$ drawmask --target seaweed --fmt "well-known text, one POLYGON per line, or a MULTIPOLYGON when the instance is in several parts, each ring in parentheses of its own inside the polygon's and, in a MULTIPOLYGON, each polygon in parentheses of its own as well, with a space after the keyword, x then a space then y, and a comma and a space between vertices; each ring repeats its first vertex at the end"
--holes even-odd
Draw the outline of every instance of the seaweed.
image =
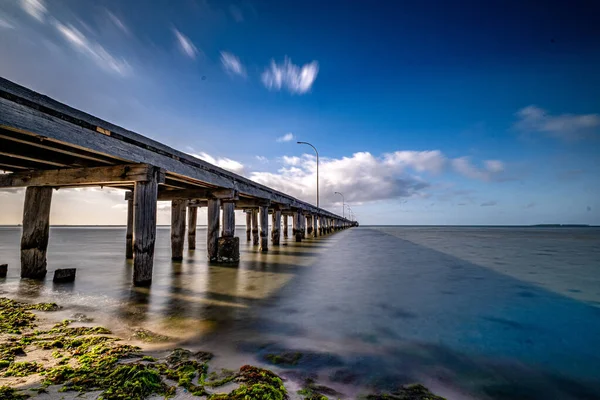
POLYGON ((19 391, 13 388, 6 386, 0 386, 0 399, 7 400, 19 400, 28 399, 30 396, 19 391))

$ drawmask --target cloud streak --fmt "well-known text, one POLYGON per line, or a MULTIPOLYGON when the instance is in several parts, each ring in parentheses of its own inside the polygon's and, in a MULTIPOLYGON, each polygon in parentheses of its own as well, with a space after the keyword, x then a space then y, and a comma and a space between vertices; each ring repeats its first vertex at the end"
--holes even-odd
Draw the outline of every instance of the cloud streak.
POLYGON ((490 181, 501 180, 501 176, 505 169, 504 164, 498 160, 488 160, 484 161, 483 167, 478 167, 472 164, 469 157, 462 157, 451 160, 451 164, 454 170, 460 174, 466 177, 483 181, 490 181))
POLYGON ((579 140, 590 136, 598 132, 600 125, 600 114, 569 114, 551 115, 545 110, 534 105, 530 105, 520 110, 516 113, 518 120, 514 126, 519 130, 528 133, 541 133, 551 137, 567 141, 579 140))
POLYGON ((245 68, 238 57, 233 54, 228 52, 222 51, 221 54, 221 63, 224 70, 230 74, 244 77, 246 76, 246 72, 245 68))
POLYGON ((293 140, 294 140, 295 136, 291 133, 286 133, 286 134, 276 139, 276 142, 289 142, 293 140))
POLYGON ((181 52, 188 57, 192 59, 195 59, 198 53, 198 49, 196 47, 190 39, 175 28, 173 28, 173 32, 175 36, 178 46, 181 52))
POLYGON ((32 17, 40 22, 44 22, 47 13, 47 9, 43 0, 21 0, 20 4, 23 10, 32 17))
POLYGON ((277 64, 273 59, 270 64, 261 75, 261 79, 265 87, 271 90, 279 91, 283 88, 294 94, 304 94, 310 91, 317 77, 319 70, 319 65, 317 61, 313 61, 310 63, 299 66, 292 63, 290 58, 286 57, 282 64, 277 64))

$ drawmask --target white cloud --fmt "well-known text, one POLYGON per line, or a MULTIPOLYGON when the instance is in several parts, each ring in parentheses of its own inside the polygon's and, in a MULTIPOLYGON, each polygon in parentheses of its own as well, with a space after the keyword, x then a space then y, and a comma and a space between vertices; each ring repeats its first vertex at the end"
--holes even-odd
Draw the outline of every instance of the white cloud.
POLYGON ((427 172, 440 173, 443 169, 446 163, 446 159, 439 150, 435 150, 431 151, 399 151, 392 153, 385 154, 384 157, 385 162, 391 165, 412 167, 411 168, 419 172, 427 172))
POLYGON ((43 22, 47 13, 47 9, 45 5, 43 0, 21 0, 20 4, 23 10, 28 14, 37 20, 43 22))
POLYGON ((231 53, 222 51, 221 54, 221 62, 224 70, 231 74, 242 76, 246 77, 246 71, 243 65, 238 57, 231 53))
POLYGON ((108 16, 111 22, 124 33, 127 35, 130 35, 130 31, 128 27, 123 23, 123 21, 114 14, 108 10, 106 10, 108 16))
POLYGON ((204 152, 197 153, 188 153, 192 156, 203 160, 209 163, 217 166, 224 169, 240 175, 246 175, 246 171, 245 166, 241 163, 237 161, 224 157, 216 158, 204 152))
POLYGON ((71 25, 68 26, 54 20, 54 26, 68 43, 76 50, 84 54, 93 60, 98 65, 103 68, 107 69, 120 75, 127 75, 131 69, 129 64, 123 59, 116 58, 107 51, 99 44, 90 40, 81 32, 71 25))
POLYGON ((191 40, 180 32, 178 29, 173 28, 173 32, 177 40, 178 45, 181 51, 187 56, 193 59, 197 56, 198 50, 191 40))
POLYGON ((504 165, 501 161, 495 160, 488 160, 484 161, 484 165, 481 169, 471 163, 469 157, 462 157, 451 160, 451 163, 454 170, 462 175, 472 179, 476 179, 484 181, 490 181, 499 179, 501 173, 505 170, 504 165))
POLYGON ((5 29, 14 29, 14 24, 10 21, 1 17, 0 18, 0 28, 5 29))
POLYGON ((585 138, 600 128, 600 114, 579 114, 581 115, 569 114, 551 115, 545 110, 534 105, 530 105, 520 110, 516 113, 518 120, 515 125, 515 127, 525 132, 534 132, 543 133, 549 136, 565 140, 575 140, 585 138))
POLYGON ((269 163, 269 161, 267 157, 258 155, 254 157, 260 162, 264 164, 269 163))
POLYGON ((277 142, 288 142, 294 140, 295 136, 291 133, 286 133, 286 134, 276 139, 277 142))
POLYGON ((294 65, 288 57, 285 56, 284 63, 278 64, 272 59, 270 66, 266 68, 261 77, 263 83, 269 90, 280 90, 286 87, 291 93, 300 94, 304 94, 310 90, 318 74, 319 69, 319 65, 317 61, 313 61, 300 67, 301 66, 294 65))

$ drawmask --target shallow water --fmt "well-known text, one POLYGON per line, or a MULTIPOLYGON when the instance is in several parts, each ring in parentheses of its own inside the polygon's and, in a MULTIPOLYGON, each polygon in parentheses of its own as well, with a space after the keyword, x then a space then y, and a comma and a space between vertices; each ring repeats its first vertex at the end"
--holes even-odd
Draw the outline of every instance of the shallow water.
POLYGON ((265 354, 291 349, 303 352, 305 356, 287 374, 294 377, 313 374, 350 397, 367 386, 394 388, 397 384, 420 381, 448 398, 537 399, 600 399, 600 228, 374 227, 355 228, 298 244, 291 240, 263 255, 245 241, 245 227, 239 227, 242 261, 238 267, 211 265, 206 262, 205 228, 198 228, 197 250, 184 254, 183 262, 170 261, 169 228, 158 228, 153 285, 149 290, 131 286, 131 262, 124 260, 124 228, 74 227, 52 227, 49 247, 47 280, 41 283, 18 279, 20 227, 0 227, 0 263, 9 263, 9 277, 0 281, 0 295, 61 303, 69 312, 83 311, 120 333, 135 325, 178 338, 184 345, 197 346, 216 351, 225 366, 238 367, 241 362, 263 363, 265 354), (77 280, 72 284, 52 284, 51 279, 53 269, 77 267, 77 280))

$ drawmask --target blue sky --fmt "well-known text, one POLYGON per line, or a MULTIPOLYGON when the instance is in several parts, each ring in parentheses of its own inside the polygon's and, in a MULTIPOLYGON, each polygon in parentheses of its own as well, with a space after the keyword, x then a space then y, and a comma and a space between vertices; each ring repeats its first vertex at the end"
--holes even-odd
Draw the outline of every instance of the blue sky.
MULTIPOLYGON (((314 201, 315 161, 308 147, 295 144, 300 139, 317 145, 321 156, 321 202, 327 209, 342 211, 336 191, 343 192, 358 219, 365 224, 477 224, 600 223, 600 77, 600 28, 594 23, 600 7, 592 2, 442 1, 381 1, 377 2, 307 1, 300 3, 277 1, 84 1, 17 0, 0 2, 0 75, 103 118, 308 201, 314 201)), ((106 190, 70 190, 57 192, 50 217, 53 223, 124 223, 122 194, 106 190)), ((0 201, 6 204, 0 223, 17 223, 21 220, 22 192, 3 192, 0 201)), ((167 203, 160 208, 159 222, 168 223, 167 203)))

